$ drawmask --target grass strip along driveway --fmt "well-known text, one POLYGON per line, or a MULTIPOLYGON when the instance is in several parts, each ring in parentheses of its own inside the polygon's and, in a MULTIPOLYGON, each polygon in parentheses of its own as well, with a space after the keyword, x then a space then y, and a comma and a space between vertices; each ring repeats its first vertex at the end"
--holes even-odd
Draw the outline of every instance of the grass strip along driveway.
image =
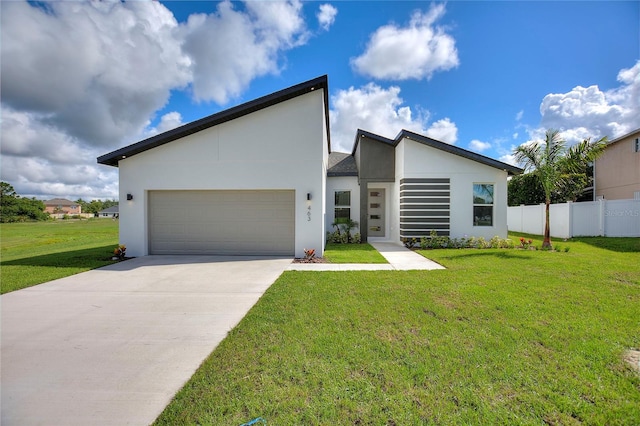
POLYGON ((511 250, 436 250, 426 252, 428 257, 446 266, 447 270, 427 271, 327 272, 285 272, 212 354, 157 420, 155 424, 240 424, 261 416, 270 424, 582 424, 635 424, 640 417, 640 376, 622 360, 625 350, 640 347, 640 248, 638 239, 592 239, 561 242, 562 252, 511 250))
POLYGON ((0 224, 1 240, 0 274, 1 292, 5 293, 100 267, 113 263, 110 259, 118 242, 118 222, 107 219, 92 219, 88 220, 64 220, 41 222, 0 224))
POLYGON ((329 263, 347 263, 370 264, 381 264, 388 263, 387 261, 374 247, 367 243, 357 244, 344 244, 328 243, 323 256, 329 263))

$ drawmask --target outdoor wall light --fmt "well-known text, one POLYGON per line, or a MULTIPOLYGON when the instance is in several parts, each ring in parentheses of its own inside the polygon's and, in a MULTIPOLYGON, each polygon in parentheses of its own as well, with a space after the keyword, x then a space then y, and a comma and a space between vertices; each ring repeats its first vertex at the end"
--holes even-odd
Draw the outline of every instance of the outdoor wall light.
POLYGON ((311 201, 311 193, 307 193, 307 201, 311 201))
POLYGON ((128 193, 126 197, 127 200, 129 201, 133 200, 133 195, 129 193, 128 193))

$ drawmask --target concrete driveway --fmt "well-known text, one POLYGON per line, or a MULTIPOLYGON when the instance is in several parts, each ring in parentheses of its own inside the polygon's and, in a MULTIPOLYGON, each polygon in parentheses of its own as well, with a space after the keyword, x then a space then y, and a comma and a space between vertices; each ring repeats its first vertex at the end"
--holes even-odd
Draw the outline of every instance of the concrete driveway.
POLYGON ((156 418, 206 357, 241 319, 291 262, 289 258, 199 256, 146 256, 14 292, 1 296, 1 425, 147 425, 156 418))

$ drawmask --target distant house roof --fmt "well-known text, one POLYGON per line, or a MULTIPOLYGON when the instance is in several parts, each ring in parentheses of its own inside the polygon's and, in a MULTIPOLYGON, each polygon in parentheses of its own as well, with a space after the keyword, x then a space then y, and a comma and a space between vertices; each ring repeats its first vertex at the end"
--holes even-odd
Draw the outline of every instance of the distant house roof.
POLYGON ((140 153, 217 125, 249 114, 310 92, 319 89, 324 89, 325 124, 328 143, 328 151, 331 152, 330 143, 328 100, 328 77, 325 75, 299 84, 228 109, 192 122, 104 155, 97 158, 98 163, 117 167, 119 161, 140 153))
POLYGON ((119 206, 117 205, 110 207, 102 210, 97 213, 102 214, 118 214, 119 212, 119 206))
POLYGON ((55 198, 50 200, 44 201, 45 206, 77 206, 78 204, 79 203, 66 199, 59 198, 55 198))
POLYGON ((365 137, 396 147, 402 139, 406 138, 431 147, 456 155, 496 168, 506 171, 510 175, 520 174, 524 171, 522 169, 500 161, 457 147, 453 145, 436 140, 404 129, 399 132, 395 139, 390 139, 359 129, 356 133, 356 138, 353 150, 353 156, 355 154, 360 138, 365 137))
POLYGON ((636 134, 640 134, 640 128, 635 130, 634 130, 624 135, 612 140, 608 142, 607 147, 620 141, 628 138, 635 135, 636 134))
POLYGON ((327 176, 357 176, 358 172, 357 167, 354 156, 351 154, 339 152, 330 152, 328 160, 328 165, 327 176))

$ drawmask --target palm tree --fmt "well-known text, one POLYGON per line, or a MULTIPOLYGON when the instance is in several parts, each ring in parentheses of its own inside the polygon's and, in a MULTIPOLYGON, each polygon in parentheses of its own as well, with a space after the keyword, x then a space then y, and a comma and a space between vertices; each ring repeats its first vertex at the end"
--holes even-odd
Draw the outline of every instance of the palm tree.
POLYGON ((514 151, 515 160, 519 163, 524 165, 525 170, 530 170, 536 175, 540 182, 545 194, 545 222, 543 248, 551 248, 549 218, 549 212, 552 192, 556 187, 568 184, 570 173, 576 173, 583 172, 589 162, 594 161, 604 150, 608 139, 604 137, 597 141, 593 142, 588 139, 567 149, 566 142, 562 139, 558 130, 550 129, 545 132, 545 141, 519 146, 514 151))

